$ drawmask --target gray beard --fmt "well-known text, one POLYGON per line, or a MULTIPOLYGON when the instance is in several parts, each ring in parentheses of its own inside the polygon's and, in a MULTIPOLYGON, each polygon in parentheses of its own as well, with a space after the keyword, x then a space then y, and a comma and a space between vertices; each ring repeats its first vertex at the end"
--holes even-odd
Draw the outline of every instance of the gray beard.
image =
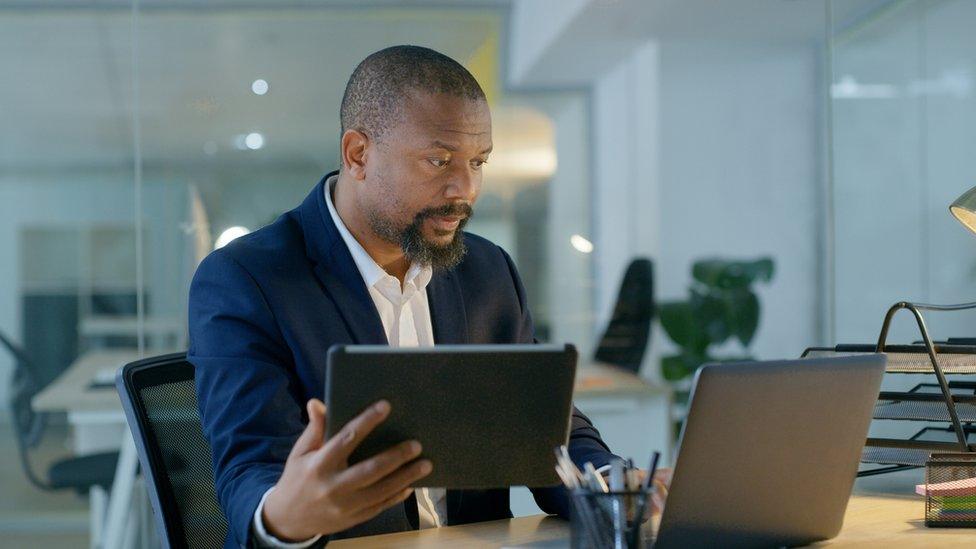
POLYGON ((449 270, 457 266, 463 259, 467 250, 464 242, 463 229, 468 220, 468 216, 460 221, 451 242, 445 245, 439 245, 432 243, 425 239, 422 233, 422 224, 429 215, 426 211, 419 213, 410 225, 403 229, 398 228, 388 220, 369 212, 367 216, 372 229, 377 235, 391 243, 399 245, 408 261, 425 266, 429 266, 434 270, 449 270))

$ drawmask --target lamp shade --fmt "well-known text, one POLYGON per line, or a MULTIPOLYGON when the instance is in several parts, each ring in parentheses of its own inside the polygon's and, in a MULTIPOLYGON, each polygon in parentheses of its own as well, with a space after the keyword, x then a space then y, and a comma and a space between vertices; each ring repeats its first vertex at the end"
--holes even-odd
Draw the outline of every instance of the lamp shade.
POLYGON ((950 212, 955 218, 972 232, 976 233, 976 187, 973 187, 963 194, 950 205, 950 212))

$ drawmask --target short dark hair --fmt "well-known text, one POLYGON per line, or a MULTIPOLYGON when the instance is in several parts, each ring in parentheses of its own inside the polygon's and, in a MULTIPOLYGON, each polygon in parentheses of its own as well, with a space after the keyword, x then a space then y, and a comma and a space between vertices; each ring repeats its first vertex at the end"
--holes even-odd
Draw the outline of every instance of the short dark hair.
POLYGON ((345 89, 340 110, 341 134, 350 129, 362 131, 374 139, 379 139, 399 117, 402 113, 403 100, 410 90, 432 93, 444 93, 475 100, 486 100, 485 93, 472 74, 459 63, 447 56, 429 48, 409 45, 400 45, 383 49, 372 54, 360 62, 350 77, 345 89))

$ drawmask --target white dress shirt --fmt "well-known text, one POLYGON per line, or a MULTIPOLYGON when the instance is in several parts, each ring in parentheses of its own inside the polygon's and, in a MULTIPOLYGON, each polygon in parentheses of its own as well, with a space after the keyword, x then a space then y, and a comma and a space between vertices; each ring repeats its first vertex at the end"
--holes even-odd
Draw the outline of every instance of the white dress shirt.
MULTIPOLYGON (((336 211, 331 195, 337 176, 333 176, 325 184, 325 200, 332 219, 347 247, 366 285, 380 318, 390 347, 424 347, 435 345, 426 288, 432 276, 432 267, 412 264, 405 275, 402 286, 397 278, 389 274, 377 264, 348 230, 336 211)), ((447 514, 446 503, 446 490, 442 488, 422 488, 415 490, 418 508, 419 525, 421 529, 446 525, 447 514)), ((268 533, 263 524, 262 515, 264 503, 273 488, 265 493, 256 510, 253 521, 253 529, 260 544, 273 547, 299 549, 309 546, 318 540, 320 535, 299 543, 284 543, 268 533)))

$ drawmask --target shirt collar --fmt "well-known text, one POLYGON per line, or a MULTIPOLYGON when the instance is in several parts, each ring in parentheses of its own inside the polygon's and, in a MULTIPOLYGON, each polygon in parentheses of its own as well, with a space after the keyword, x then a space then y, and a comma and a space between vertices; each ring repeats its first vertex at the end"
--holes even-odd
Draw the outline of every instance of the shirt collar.
MULTIPOLYGON (((338 178, 338 175, 334 175, 325 182, 324 189, 326 203, 331 217, 350 253, 367 287, 373 287, 386 277, 391 277, 366 251, 349 231, 338 214, 332 199, 332 190, 338 178)), ((404 278, 404 282, 412 282, 418 291, 424 289, 432 277, 432 267, 424 266, 412 262, 404 278)))

